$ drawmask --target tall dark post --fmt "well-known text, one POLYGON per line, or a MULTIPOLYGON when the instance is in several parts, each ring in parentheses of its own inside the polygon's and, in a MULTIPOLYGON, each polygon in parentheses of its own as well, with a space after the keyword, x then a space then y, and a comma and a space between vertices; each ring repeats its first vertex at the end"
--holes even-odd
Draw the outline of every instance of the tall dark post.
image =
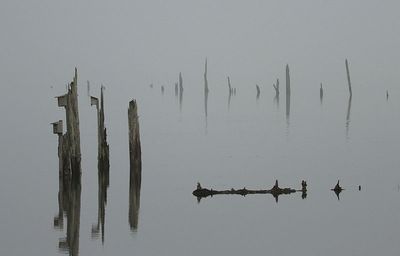
POLYGON ((205 61, 205 65, 204 80, 204 89, 205 93, 208 93, 209 91, 208 85, 207 72, 207 57, 205 61))
POLYGON ((64 107, 66 111, 66 123, 67 131, 65 135, 63 135, 61 148, 63 160, 63 173, 66 175, 70 175, 76 178, 80 177, 81 173, 81 165, 80 167, 81 159, 80 141, 79 118, 78 104, 77 81, 77 70, 75 67, 75 74, 72 82, 68 85, 66 94, 61 96, 57 97, 58 105, 60 107, 64 107))
POLYGON ((352 91, 351 82, 349 68, 348 61, 346 58, 345 63, 347 75, 348 84, 349 92, 349 96, 352 97, 352 91))
POLYGON ((103 94, 104 87, 101 85, 100 107, 99 104, 98 98, 94 97, 91 97, 91 105, 95 105, 97 110, 98 130, 98 220, 97 225, 92 226, 92 237, 97 237, 99 232, 101 231, 102 241, 104 244, 104 237, 105 229, 104 231, 105 215, 105 207, 107 200, 107 190, 109 186, 109 146, 107 142, 107 133, 104 122, 105 122, 104 107, 104 92, 103 94))
POLYGON ((290 66, 286 65, 286 115, 287 123, 289 123, 290 111, 290 99, 291 95, 290 78, 289 67, 290 66))
POLYGON ((179 102, 180 110, 182 110, 183 92, 183 80, 182 75, 183 74, 179 73, 179 102))
POLYGON ((128 112, 129 132, 129 142, 130 164, 130 182, 129 205, 129 223, 130 227, 133 231, 137 230, 138 224, 138 219, 140 204, 141 171, 142 166, 141 161, 141 147, 139 129, 139 121, 137 111, 137 105, 135 100, 132 100, 129 104, 128 112))
POLYGON ((256 90, 257 92, 256 99, 259 99, 260 95, 260 88, 256 83, 256 90))
POLYGON ((323 97, 323 91, 322 82, 320 85, 320 102, 322 105, 323 97))
POLYGON ((230 79, 229 75, 227 78, 228 84, 229 93, 228 98, 228 112, 230 108, 230 103, 233 92, 234 91, 231 85, 230 79))

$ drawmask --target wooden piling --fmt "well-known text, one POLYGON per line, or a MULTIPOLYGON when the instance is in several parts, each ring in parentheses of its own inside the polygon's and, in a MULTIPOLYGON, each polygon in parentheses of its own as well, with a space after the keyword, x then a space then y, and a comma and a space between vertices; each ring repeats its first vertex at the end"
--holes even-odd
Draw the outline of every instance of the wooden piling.
POLYGON ((260 96, 260 88, 256 83, 256 89, 257 93, 256 98, 258 99, 260 96))
POLYGON ((351 98, 352 96, 352 89, 350 75, 348 61, 346 58, 345 62, 347 77, 348 82, 349 94, 351 98))
POLYGON ((207 57, 205 61, 205 65, 204 80, 204 89, 205 93, 208 93, 209 91, 208 85, 207 72, 207 57))
POLYGON ((138 218, 140 203, 141 172, 141 148, 139 128, 139 120, 137 112, 137 105, 135 100, 132 100, 129 104, 128 112, 129 132, 129 141, 130 163, 130 181, 129 204, 129 222, 131 230, 135 231, 138 226, 138 218))

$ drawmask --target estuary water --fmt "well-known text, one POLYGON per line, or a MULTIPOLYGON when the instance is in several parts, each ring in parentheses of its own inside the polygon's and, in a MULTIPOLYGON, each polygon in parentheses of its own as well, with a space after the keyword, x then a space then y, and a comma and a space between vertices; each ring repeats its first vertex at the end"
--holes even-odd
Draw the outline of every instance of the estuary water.
POLYGON ((55 97, 65 92, 65 86, 39 86, 33 96, 26 94, 16 86, 7 88, 8 97, 2 96, 1 107, 2 116, 0 194, 1 254, 8 255, 102 255, 134 253, 140 255, 237 255, 241 254, 310 255, 375 255, 383 252, 387 255, 394 255, 399 251, 400 219, 399 215, 400 185, 399 160, 400 139, 398 132, 400 128, 398 91, 393 91, 387 100, 384 88, 371 85, 360 86, 355 83, 350 107, 343 67, 342 84, 325 86, 322 101, 319 92, 319 85, 299 84, 293 74, 290 112, 287 108, 283 78, 279 100, 274 99, 275 93, 271 85, 261 85, 261 94, 257 100, 255 84, 239 84, 231 77, 232 87, 236 88, 236 95, 229 96, 227 84, 222 78, 218 84, 209 81, 210 93, 205 98, 201 75, 196 83, 185 83, 182 98, 175 95, 173 82, 164 84, 165 92, 161 92, 161 84, 133 86, 105 86, 105 116, 110 148, 110 168, 109 187, 98 181, 97 160, 97 120, 95 108, 90 106, 88 95, 99 96, 101 86, 91 85, 89 92, 84 79, 78 78, 82 159, 82 178, 81 187, 62 200, 75 200, 70 209, 60 213, 57 146, 57 136, 53 135, 50 123, 65 118, 64 110, 56 106, 55 97), (142 147, 142 182, 139 190, 130 189, 127 107, 131 98, 137 99, 142 147), (203 187, 223 190, 232 188, 267 189, 272 187, 277 178, 281 187, 300 188, 301 179, 308 182, 308 196, 303 200, 300 193, 280 196, 278 202, 270 195, 218 195, 198 200, 191 194, 199 181, 203 187), (331 190, 339 179, 344 190, 339 199, 331 190), (65 246, 66 236, 74 236, 73 249, 65 246), (75 235, 69 234, 68 228, 73 222, 75 235), (134 205, 130 204, 130 196, 135 196, 134 205), (10 108, 14 114, 8 115, 10 108))

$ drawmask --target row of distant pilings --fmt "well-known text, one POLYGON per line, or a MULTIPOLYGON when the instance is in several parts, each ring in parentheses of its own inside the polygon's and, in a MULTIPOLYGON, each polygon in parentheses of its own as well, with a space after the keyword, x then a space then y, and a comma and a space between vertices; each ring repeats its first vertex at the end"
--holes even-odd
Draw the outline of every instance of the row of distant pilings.
MULTIPOLYGON (((66 113, 66 131, 64 134, 63 125, 63 120, 52 123, 53 131, 58 137, 59 179, 58 206, 59 205, 58 213, 54 218, 54 227, 57 229, 64 229, 64 215, 66 216, 67 224, 66 237, 59 240, 59 250, 66 251, 71 255, 79 255, 79 249, 80 218, 81 200, 81 156, 78 100, 77 83, 78 77, 77 70, 75 67, 75 73, 72 81, 67 85, 67 92, 63 95, 56 97, 58 106, 64 108, 66 113)), ((93 238, 98 237, 101 232, 102 241, 104 244, 105 206, 107 202, 107 190, 109 186, 109 146, 107 142, 107 131, 105 126, 103 85, 101 89, 100 99, 90 95, 90 101, 91 105, 96 107, 97 113, 98 155, 98 216, 97 223, 92 226, 91 234, 93 238)), ((137 104, 135 100, 129 102, 128 114, 129 136, 130 175, 129 190, 129 224, 132 231, 136 230, 138 226, 138 219, 140 203, 141 171, 141 150, 139 128, 139 120, 137 112, 137 104)))

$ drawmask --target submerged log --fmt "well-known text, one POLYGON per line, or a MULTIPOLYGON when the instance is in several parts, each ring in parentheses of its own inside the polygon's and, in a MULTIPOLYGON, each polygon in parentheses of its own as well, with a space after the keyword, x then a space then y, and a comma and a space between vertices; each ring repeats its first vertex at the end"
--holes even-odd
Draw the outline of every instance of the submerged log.
POLYGON ((278 184, 278 180, 276 180, 275 185, 270 189, 253 190, 247 189, 245 187, 242 189, 233 189, 233 188, 229 190, 216 190, 204 188, 201 187, 200 183, 197 184, 197 186, 196 190, 194 190, 192 194, 198 198, 199 199, 204 198, 210 196, 222 194, 228 195, 235 195, 233 194, 245 196, 249 194, 269 194, 273 195, 276 200, 277 201, 278 201, 278 197, 279 195, 295 193, 296 192, 302 192, 303 194, 307 192, 307 185, 305 181, 302 181, 302 189, 298 190, 290 188, 280 188, 278 184))

